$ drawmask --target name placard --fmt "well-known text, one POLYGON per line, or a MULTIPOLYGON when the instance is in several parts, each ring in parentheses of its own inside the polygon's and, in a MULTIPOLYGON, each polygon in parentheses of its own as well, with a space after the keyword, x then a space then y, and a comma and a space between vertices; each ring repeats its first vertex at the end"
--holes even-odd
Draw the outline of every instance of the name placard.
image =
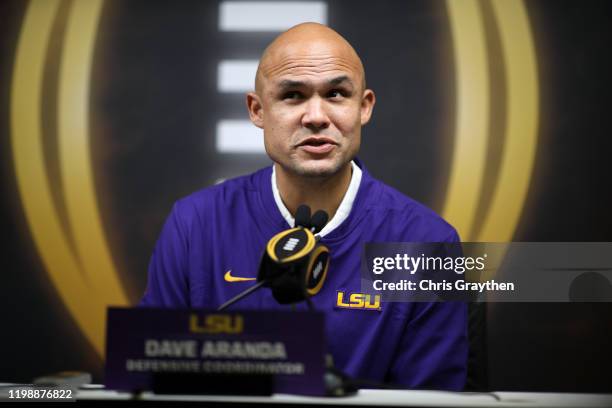
POLYGON ((109 308, 107 315, 105 382, 106 388, 121 390, 153 390, 154 380, 164 376, 208 379, 221 378, 229 383, 234 378, 272 378, 272 390, 276 393, 287 393, 307 395, 324 395, 325 349, 324 314, 316 312, 296 312, 264 311, 226 312, 146 308, 109 308))

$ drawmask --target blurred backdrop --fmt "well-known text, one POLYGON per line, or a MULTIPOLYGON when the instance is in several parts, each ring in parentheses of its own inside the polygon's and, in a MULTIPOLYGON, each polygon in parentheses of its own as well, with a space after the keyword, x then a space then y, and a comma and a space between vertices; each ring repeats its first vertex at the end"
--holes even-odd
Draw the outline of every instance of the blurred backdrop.
MULTIPOLYGON (((102 382, 105 306, 136 304, 145 288, 148 258, 172 202, 196 190, 270 164, 263 148, 261 131, 249 124, 243 94, 252 88, 257 59, 265 46, 281 31, 302 21, 320 21, 337 30, 353 44, 365 64, 368 87, 374 89, 378 100, 372 121, 364 130, 360 157, 371 174, 436 210, 456 226, 464 241, 612 241, 612 221, 609 167, 612 143, 609 136, 610 52, 612 3, 605 1, 500 0, 252 2, 248 1, 8 0, 0 2, 0 164, 3 265, 0 296, 3 324, 0 345, 0 381, 29 381, 36 376, 66 369, 90 371, 102 382)), ((492 390, 610 391, 612 305, 608 303, 488 304, 489 380, 492 390)))

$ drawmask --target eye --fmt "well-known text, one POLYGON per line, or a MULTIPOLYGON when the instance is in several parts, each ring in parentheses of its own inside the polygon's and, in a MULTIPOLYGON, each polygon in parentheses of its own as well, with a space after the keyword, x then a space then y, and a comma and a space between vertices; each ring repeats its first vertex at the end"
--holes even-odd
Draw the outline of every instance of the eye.
POLYGON ((327 95, 328 98, 337 99, 339 99, 346 96, 346 94, 341 90, 335 89, 330 91, 329 91, 327 95))
POLYGON ((300 92, 296 91, 290 91, 283 94, 282 99, 285 100, 298 100, 303 98, 303 96, 300 92))

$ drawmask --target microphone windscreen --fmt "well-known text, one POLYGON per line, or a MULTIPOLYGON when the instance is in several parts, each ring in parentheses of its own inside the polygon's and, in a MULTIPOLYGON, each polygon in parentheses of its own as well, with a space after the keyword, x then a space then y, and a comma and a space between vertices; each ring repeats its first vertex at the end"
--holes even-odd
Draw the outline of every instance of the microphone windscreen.
POLYGON ((314 229, 314 233, 318 233, 319 232, 323 229, 326 224, 328 220, 328 215, 325 211, 321 210, 317 210, 313 215, 311 219, 311 225, 314 229))
POLYGON ((303 204, 298 207, 296 211, 295 218, 295 227, 301 226, 307 229, 311 228, 311 210, 309 206, 303 204))

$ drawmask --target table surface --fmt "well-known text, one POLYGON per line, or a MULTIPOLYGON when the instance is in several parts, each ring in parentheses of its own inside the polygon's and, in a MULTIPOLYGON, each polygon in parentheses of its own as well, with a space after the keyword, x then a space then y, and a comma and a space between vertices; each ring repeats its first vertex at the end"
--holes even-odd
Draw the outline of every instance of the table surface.
POLYGON ((387 406, 428 407, 436 406, 453 407, 612 407, 612 394, 541 393, 521 392, 502 392, 480 393, 404 390, 372 390, 368 389, 360 390, 357 395, 348 397, 334 398, 310 397, 280 394, 276 394, 270 397, 224 396, 198 395, 158 395, 147 392, 136 395, 129 393, 112 391, 101 389, 79 390, 76 396, 77 400, 124 400, 135 399, 157 401, 196 402, 220 402, 244 404, 290 404, 298 406, 304 404, 360 406, 387 406))
MULTIPOLYGON (((160 395, 149 392, 137 393, 121 392, 104 389, 103 385, 85 385, 75 393, 76 400, 84 402, 104 402, 137 400, 146 401, 182 402, 219 403, 248 406, 264 404, 269 405, 281 404, 299 406, 303 405, 367 406, 443 407, 602 407, 612 407, 612 394, 545 393, 521 392, 495 392, 483 393, 409 390, 381 390, 363 389, 353 396, 336 398, 299 396, 295 395, 277 394, 269 396, 193 395, 160 395)), ((32 385, 1 383, 0 401, 7 401, 6 390, 15 387, 32 387, 32 385)))

